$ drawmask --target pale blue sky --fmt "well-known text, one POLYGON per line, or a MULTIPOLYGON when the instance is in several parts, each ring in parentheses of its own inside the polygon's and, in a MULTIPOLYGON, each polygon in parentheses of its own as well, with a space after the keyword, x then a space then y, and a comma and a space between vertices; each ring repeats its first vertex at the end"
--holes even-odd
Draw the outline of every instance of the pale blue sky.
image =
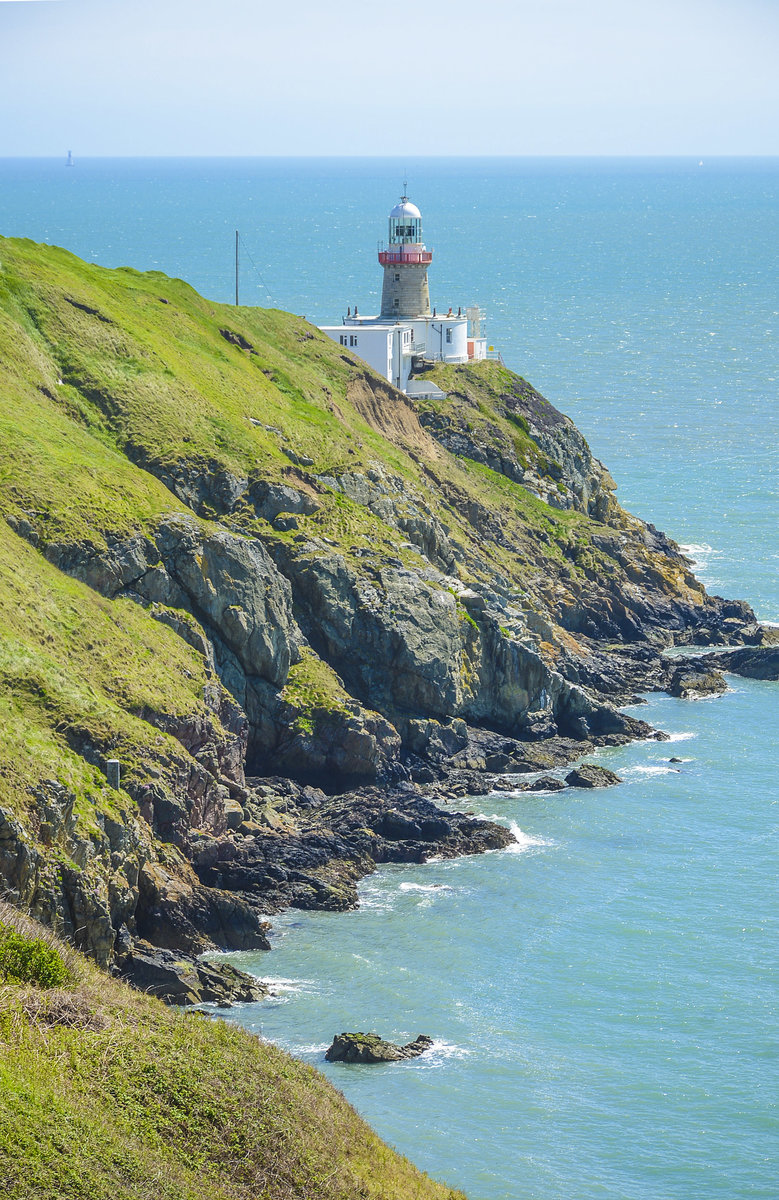
POLYGON ((420 5, 348 0, 332 5, 305 0, 274 4, 247 0, 0 0, 0 155, 109 155, 512 154, 679 154, 684 155, 779 154, 779 0, 481 0, 445 0, 420 5))

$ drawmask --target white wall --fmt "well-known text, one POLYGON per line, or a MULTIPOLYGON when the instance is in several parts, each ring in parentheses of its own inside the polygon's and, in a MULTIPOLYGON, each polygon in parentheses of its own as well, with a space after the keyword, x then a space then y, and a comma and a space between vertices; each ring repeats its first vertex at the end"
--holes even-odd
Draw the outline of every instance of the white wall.
POLYGON ((459 317, 437 316, 417 319, 411 322, 415 330, 415 338, 426 345, 425 357, 456 363, 468 361, 467 317, 463 316, 459 317))
POLYGON ((393 369, 393 328, 385 325, 340 325, 319 327, 322 331, 343 347, 344 353, 361 358, 385 378, 392 381, 393 369))

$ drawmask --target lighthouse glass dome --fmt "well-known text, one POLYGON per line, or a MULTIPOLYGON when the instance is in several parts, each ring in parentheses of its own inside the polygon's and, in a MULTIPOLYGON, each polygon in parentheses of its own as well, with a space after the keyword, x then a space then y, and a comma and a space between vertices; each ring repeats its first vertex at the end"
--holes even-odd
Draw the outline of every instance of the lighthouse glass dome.
POLYGON ((422 228, 421 215, 418 208, 403 195, 400 203, 393 208, 389 216, 389 244, 398 244, 421 243, 422 239, 422 228))

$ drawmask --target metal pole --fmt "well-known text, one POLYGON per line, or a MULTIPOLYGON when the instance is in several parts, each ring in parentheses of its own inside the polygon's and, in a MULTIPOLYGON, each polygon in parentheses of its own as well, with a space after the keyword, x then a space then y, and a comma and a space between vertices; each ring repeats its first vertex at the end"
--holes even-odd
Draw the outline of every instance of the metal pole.
POLYGON ((235 234, 235 305, 239 306, 239 233, 236 229, 235 234))

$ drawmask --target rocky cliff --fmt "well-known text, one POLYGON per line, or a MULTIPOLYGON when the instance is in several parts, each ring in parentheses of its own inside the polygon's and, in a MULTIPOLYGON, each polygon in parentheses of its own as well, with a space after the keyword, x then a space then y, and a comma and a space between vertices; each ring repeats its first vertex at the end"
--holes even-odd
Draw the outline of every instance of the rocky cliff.
POLYGON ((0 877, 8 894, 106 964, 131 952, 133 939, 189 950, 266 945, 262 914, 284 904, 340 908, 355 903, 355 882, 377 862, 492 849, 511 837, 503 828, 437 809, 423 791, 461 793, 485 788, 484 771, 543 769, 600 743, 650 731, 618 709, 640 689, 668 687, 671 674, 660 652, 672 643, 759 644, 764 636, 747 605, 708 596, 674 542, 619 508, 612 479, 570 421, 522 379, 498 363, 428 368, 447 398, 413 404, 302 319, 278 312, 218 306, 162 274, 101 270, 57 249, 0 238, 0 556, 2 711, 0 806, 0 877), (107 786, 106 760, 123 764, 120 790, 107 786))

